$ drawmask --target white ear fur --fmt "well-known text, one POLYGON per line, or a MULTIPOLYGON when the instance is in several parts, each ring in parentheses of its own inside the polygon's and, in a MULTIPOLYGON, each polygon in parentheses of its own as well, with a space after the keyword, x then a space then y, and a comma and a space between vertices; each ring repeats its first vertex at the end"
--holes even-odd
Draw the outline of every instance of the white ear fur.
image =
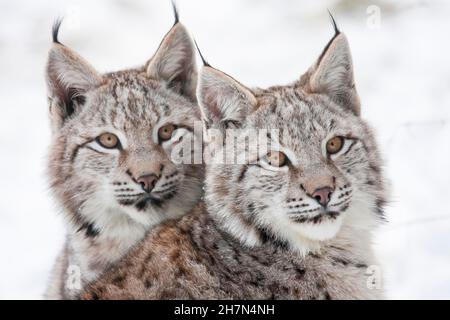
POLYGON ((230 121, 237 123, 242 122, 247 114, 256 106, 257 102, 256 98, 250 90, 231 77, 220 71, 208 66, 204 66, 201 72, 199 85, 197 90, 197 94, 204 118, 209 121, 217 124, 221 122, 230 121))
POLYGON ((65 118, 73 112, 74 102, 77 98, 79 102, 82 95, 88 91, 97 87, 103 83, 103 78, 88 62, 72 50, 59 43, 55 43, 49 52, 46 73, 48 93, 50 100, 50 109, 52 122, 58 122, 58 127, 62 124, 65 118))
POLYGON ((55 44, 49 52, 47 68, 48 83, 51 89, 53 85, 61 85, 67 88, 71 88, 78 89, 82 91, 86 91, 99 85, 102 81, 102 77, 87 61, 70 49, 60 44, 55 44))
POLYGON ((352 58, 347 38, 343 33, 337 33, 327 46, 319 59, 314 66, 310 69, 309 86, 309 90, 314 93, 323 93, 327 95, 334 101, 343 107, 351 110, 358 115, 360 114, 360 103, 358 95, 355 88, 354 79, 352 58))
POLYGON ((197 76, 195 60, 195 52, 193 44, 188 32, 182 24, 176 23, 167 34, 162 41, 158 49, 152 58, 148 63, 147 68, 147 74, 154 79, 166 81, 170 87, 185 95, 193 101, 196 101, 195 90, 197 83, 197 76))

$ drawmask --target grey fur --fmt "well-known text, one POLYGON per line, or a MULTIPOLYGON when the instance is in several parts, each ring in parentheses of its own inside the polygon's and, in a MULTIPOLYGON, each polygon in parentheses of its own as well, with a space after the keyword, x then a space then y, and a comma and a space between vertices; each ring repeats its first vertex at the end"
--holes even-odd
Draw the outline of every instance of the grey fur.
POLYGON ((197 94, 207 126, 223 131, 230 126, 237 128, 238 154, 245 151, 244 137, 247 129, 278 129, 280 134, 277 148, 290 159, 286 167, 276 170, 264 163, 264 153, 258 163, 232 164, 208 164, 205 183, 205 201, 182 219, 161 225, 139 246, 107 273, 89 287, 82 297, 86 299, 370 299, 382 297, 382 289, 370 287, 366 268, 377 264, 371 246, 372 232, 383 219, 382 212, 386 197, 381 159, 371 129, 359 115, 359 99, 354 84, 352 64, 348 43, 343 33, 339 33, 331 41, 319 59, 300 80, 290 85, 251 90, 224 73, 207 66, 203 68, 197 94), (325 210, 314 197, 313 191, 327 185, 333 190, 325 210), (334 155, 327 153, 326 144, 333 137, 343 137, 344 147, 334 155))
MULTIPOLYGON (((78 295, 79 290, 119 259, 143 238, 146 232, 163 221, 181 216, 195 206, 202 193, 203 169, 202 165, 188 165, 176 164, 171 161, 171 150, 180 140, 176 141, 175 136, 185 137, 193 135, 194 122, 200 118, 195 98, 195 89, 197 76, 195 66, 195 50, 185 27, 177 22, 167 34, 152 59, 142 67, 105 74, 100 74, 87 62, 72 50, 55 40, 49 55, 47 69, 47 78, 50 113, 53 134, 48 168, 51 188, 67 222, 68 232, 65 248, 56 262, 46 297, 51 299, 72 298, 78 295), (97 137, 106 132, 115 134, 120 139, 120 148, 111 150, 101 147, 97 137), (158 178, 153 191, 145 193, 138 180, 139 176, 151 174, 158 178), (158 129, 168 124, 177 126, 171 139, 164 142, 158 140, 158 129)), ((56 40, 58 27, 53 31, 56 40)))

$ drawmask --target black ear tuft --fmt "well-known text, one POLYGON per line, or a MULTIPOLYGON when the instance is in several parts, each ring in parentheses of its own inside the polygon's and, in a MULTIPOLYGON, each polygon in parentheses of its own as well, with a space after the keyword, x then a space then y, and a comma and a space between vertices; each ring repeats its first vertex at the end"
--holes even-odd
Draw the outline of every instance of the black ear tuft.
POLYGON ((212 126, 221 130, 227 129, 227 125, 231 125, 234 127, 240 127, 245 120, 247 115, 254 111, 257 104, 257 99, 250 90, 227 74, 211 67, 205 67, 201 69, 199 84, 197 87, 197 96, 201 110, 203 119, 212 126))
POLYGON ((174 20, 175 18, 174 24, 175 26, 178 22, 179 24, 179 15, 175 0, 173 0, 171 1, 174 15, 174 20))
POLYGON ((202 60, 203 64, 203 66, 207 67, 211 67, 211 66, 207 61, 202 54, 196 41, 195 39, 194 41, 195 45, 198 52, 202 60))
POLYGON ((57 18, 54 23, 52 29, 52 35, 53 43, 61 44, 58 39, 59 30, 63 20, 62 18, 57 18))
POLYGON ((341 33, 333 16, 331 12, 330 11, 329 9, 328 12, 330 16, 333 26, 335 32, 335 36, 333 37, 335 37, 339 34, 341 33))
POLYGON ((298 84, 310 93, 325 94, 336 104, 358 116, 360 115, 360 102, 355 85, 352 58, 348 41, 344 33, 340 32, 333 17, 330 12, 330 17, 334 27, 335 34, 325 47, 318 59, 308 71, 303 75, 298 84))
POLYGON ((331 40, 328 42, 324 49, 319 57, 318 62, 320 62, 325 54, 329 48, 331 44, 341 32, 340 31, 334 18, 330 11, 328 10, 335 33, 331 40))

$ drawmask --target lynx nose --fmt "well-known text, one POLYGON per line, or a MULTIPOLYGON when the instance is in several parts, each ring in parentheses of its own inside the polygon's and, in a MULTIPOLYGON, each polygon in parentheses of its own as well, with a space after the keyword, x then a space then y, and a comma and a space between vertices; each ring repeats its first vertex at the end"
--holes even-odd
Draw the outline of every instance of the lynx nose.
POLYGON ((326 207, 326 206, 330 200, 331 195, 333 191, 333 189, 329 187, 323 187, 315 190, 311 196, 313 198, 317 200, 322 206, 326 207))
POLYGON ((151 192, 159 178, 157 175, 153 174, 147 174, 139 177, 136 181, 142 186, 143 190, 149 193, 151 192))

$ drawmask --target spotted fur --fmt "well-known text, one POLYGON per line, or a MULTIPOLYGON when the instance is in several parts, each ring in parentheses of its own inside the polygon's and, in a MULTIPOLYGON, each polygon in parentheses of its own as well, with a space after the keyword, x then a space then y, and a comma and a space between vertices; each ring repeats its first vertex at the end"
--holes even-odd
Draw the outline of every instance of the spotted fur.
MULTIPOLYGON (((257 154, 259 160, 238 164, 219 164, 213 161, 206 165, 205 202, 180 220, 161 225, 137 248, 85 292, 82 299, 213 299, 220 298, 243 299, 369 299, 382 297, 382 288, 371 288, 367 274, 368 267, 377 264, 371 246, 372 233, 383 218, 382 212, 386 197, 381 159, 370 127, 360 116, 360 105, 354 82, 351 55, 346 37, 336 29, 336 34, 315 63, 299 80, 290 85, 251 90, 227 75, 207 65, 203 68, 197 93, 207 127, 217 130, 225 134, 225 128, 237 128, 235 135, 238 142, 235 147, 239 155, 246 150, 245 139, 250 129, 278 129, 278 135, 268 135, 274 149, 286 153, 288 164, 282 168, 274 168, 263 161, 265 154, 257 154), (326 152, 326 142, 335 135, 343 138, 344 146, 338 153, 331 155, 326 152), (329 202, 324 207, 314 196, 314 191, 325 186, 332 190, 329 202)), ((223 156, 219 153, 213 153, 212 160, 223 156)))
POLYGON ((68 226, 66 245, 56 263, 46 297, 50 299, 75 297, 81 288, 94 279, 142 239, 148 230, 166 220, 180 217, 194 207, 202 193, 203 173, 202 165, 188 165, 173 163, 171 153, 184 138, 194 136, 194 122, 200 118, 195 95, 196 80, 195 53, 192 42, 185 27, 177 20, 152 58, 143 67, 104 74, 100 74, 87 62, 72 50, 60 43, 57 38, 59 22, 54 29, 54 44, 50 51, 47 66, 47 80, 51 121, 53 134, 49 162, 49 173, 51 188, 57 202, 62 210, 68 226), (104 133, 112 133, 121 141, 117 148, 109 149, 101 146, 97 138, 104 133), (158 129, 167 124, 173 124, 176 128, 169 141, 158 140, 158 129), (157 178, 156 183, 151 191, 146 191, 138 177, 152 175, 157 178), (75 284, 79 275, 82 284, 75 284))

